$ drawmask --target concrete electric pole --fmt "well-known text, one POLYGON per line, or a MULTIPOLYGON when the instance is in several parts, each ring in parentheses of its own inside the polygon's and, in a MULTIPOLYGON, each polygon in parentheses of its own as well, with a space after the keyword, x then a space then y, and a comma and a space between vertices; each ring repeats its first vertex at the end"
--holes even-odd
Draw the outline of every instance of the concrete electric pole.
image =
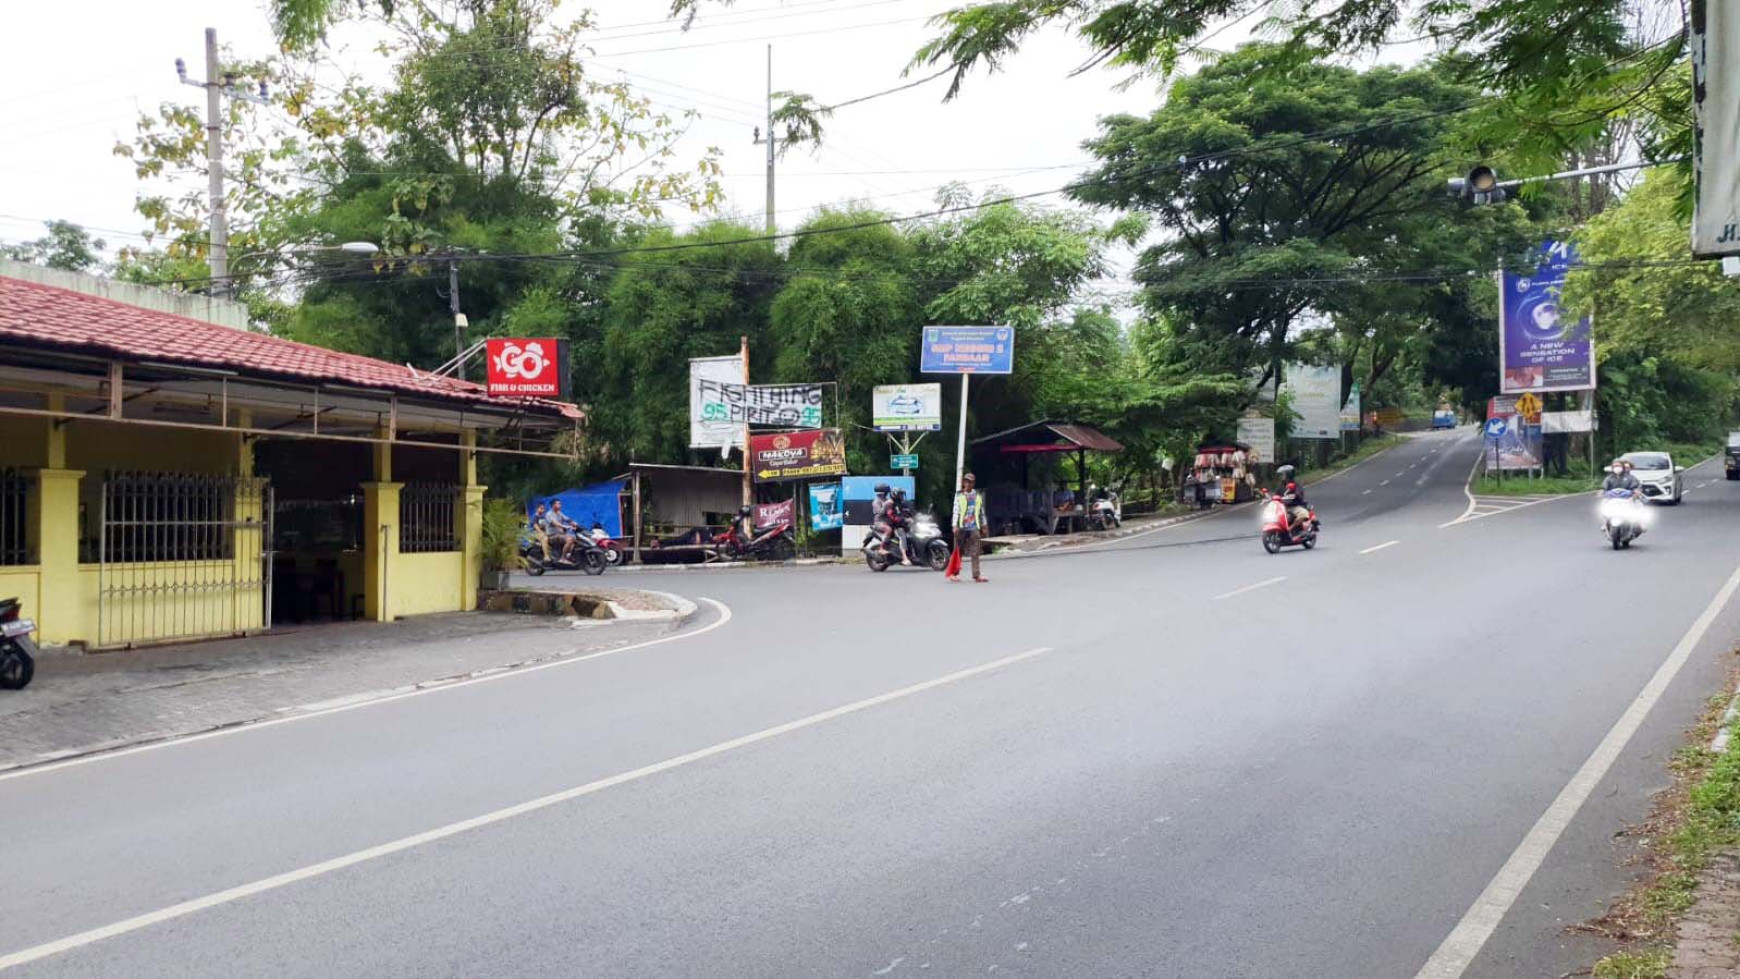
POLYGON ((766 127, 766 136, 764 140, 758 132, 753 145, 766 145, 766 232, 770 235, 777 233, 775 215, 775 181, 776 145, 772 81, 772 48, 770 43, 767 48, 766 127))
POLYGON ((224 95, 264 105, 268 100, 266 83, 261 80, 257 94, 235 87, 232 74, 225 74, 221 71, 216 30, 208 27, 205 31, 205 80, 199 81, 188 78, 185 63, 182 59, 175 59, 178 76, 181 83, 206 89, 206 117, 210 222, 208 254, 212 294, 226 296, 232 291, 229 280, 227 247, 228 239, 227 216, 224 197, 222 102, 224 95))

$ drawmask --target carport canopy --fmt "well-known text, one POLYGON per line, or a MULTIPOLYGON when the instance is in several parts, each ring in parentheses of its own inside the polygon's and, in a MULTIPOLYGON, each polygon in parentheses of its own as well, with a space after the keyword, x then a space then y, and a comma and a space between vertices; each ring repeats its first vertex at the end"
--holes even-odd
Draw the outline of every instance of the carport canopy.
POLYGON ((1094 428, 1085 424, 1053 421, 1039 421, 979 438, 973 441, 974 446, 1004 454, 1026 453, 1030 454, 1092 451, 1099 452, 1120 452, 1125 448, 1122 444, 1094 428))

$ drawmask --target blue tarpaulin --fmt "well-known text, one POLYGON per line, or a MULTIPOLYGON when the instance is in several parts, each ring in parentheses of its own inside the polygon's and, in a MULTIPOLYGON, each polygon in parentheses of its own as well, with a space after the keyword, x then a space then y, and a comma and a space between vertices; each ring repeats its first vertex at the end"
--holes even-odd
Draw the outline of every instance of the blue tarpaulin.
POLYGON ((565 490, 552 495, 531 498, 526 506, 529 519, 539 503, 547 505, 553 501, 561 500, 563 513, 581 526, 582 530, 590 530, 594 522, 601 524, 607 534, 614 538, 622 539, 620 495, 626 480, 612 480, 575 489, 565 490))

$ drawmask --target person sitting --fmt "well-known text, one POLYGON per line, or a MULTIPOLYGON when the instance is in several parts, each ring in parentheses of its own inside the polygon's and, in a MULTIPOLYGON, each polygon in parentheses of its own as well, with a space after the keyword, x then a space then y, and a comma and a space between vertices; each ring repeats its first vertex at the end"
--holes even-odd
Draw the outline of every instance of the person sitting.
POLYGON ((557 536, 549 517, 547 506, 541 503, 536 506, 531 523, 533 537, 543 550, 545 562, 551 562, 551 543, 557 536))
POLYGON ((908 507, 904 489, 897 488, 892 491, 886 510, 886 521, 901 556, 902 565, 912 566, 907 546, 908 507))
POLYGON ((580 530, 579 524, 562 513, 562 504, 559 499, 551 501, 549 515, 549 522, 562 542, 563 548, 561 560, 565 562, 571 561, 576 543, 576 536, 580 530))
POLYGON ((1281 493, 1282 501, 1288 511, 1290 533, 1296 535, 1305 529, 1305 523, 1310 519, 1311 511, 1302 486, 1295 479, 1295 469, 1291 466, 1283 466, 1277 469, 1276 474, 1285 483, 1281 493))
POLYGON ((1072 510, 1075 504, 1075 494, 1066 485, 1059 483, 1053 495, 1053 507, 1060 512, 1066 512, 1072 510))

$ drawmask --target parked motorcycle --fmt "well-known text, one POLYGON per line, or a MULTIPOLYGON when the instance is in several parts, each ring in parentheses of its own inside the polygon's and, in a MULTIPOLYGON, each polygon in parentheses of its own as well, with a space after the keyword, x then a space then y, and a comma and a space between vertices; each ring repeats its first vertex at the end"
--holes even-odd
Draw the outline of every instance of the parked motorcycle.
MULTIPOLYGON (((946 569, 951 550, 933 516, 927 513, 919 513, 909 519, 904 541, 906 556, 913 564, 939 571, 946 569)), ((882 535, 873 529, 865 534, 863 550, 867 564, 873 572, 884 572, 891 565, 900 562, 901 556, 893 534, 882 535)))
POLYGON ((1650 511, 1627 490, 1616 489, 1606 491, 1600 503, 1600 512, 1603 519, 1603 529, 1614 550, 1628 549, 1633 540, 1643 533, 1651 517, 1650 511))
POLYGON ((1276 554, 1284 547, 1299 546, 1308 550, 1315 547, 1320 529, 1320 523, 1313 509, 1308 508, 1308 516, 1296 533, 1292 526, 1287 505, 1281 495, 1272 494, 1265 510, 1262 543, 1267 553, 1276 554))
POLYGON ((29 685, 34 673, 34 660, 37 649, 30 635, 36 628, 34 621, 21 617, 21 604, 18 598, 0 599, 0 689, 17 690, 29 685))
POLYGON ((730 560, 743 560, 754 558, 766 560, 781 561, 794 557, 796 552, 795 534, 791 523, 785 522, 758 531, 747 539, 735 524, 723 534, 715 538, 713 542, 721 556, 730 560))
POLYGON ((575 546, 569 558, 564 560, 561 555, 561 548, 552 542, 550 549, 550 556, 546 558, 544 546, 532 538, 521 538, 519 555, 527 571, 532 576, 541 576, 547 571, 565 571, 580 570, 591 576, 601 575, 609 563, 603 549, 584 535, 577 535, 575 546))
POLYGON ((1090 490, 1091 501, 1087 517, 1087 525, 1089 529, 1100 531, 1116 529, 1121 525, 1121 499, 1115 490, 1109 488, 1097 496, 1090 490))

